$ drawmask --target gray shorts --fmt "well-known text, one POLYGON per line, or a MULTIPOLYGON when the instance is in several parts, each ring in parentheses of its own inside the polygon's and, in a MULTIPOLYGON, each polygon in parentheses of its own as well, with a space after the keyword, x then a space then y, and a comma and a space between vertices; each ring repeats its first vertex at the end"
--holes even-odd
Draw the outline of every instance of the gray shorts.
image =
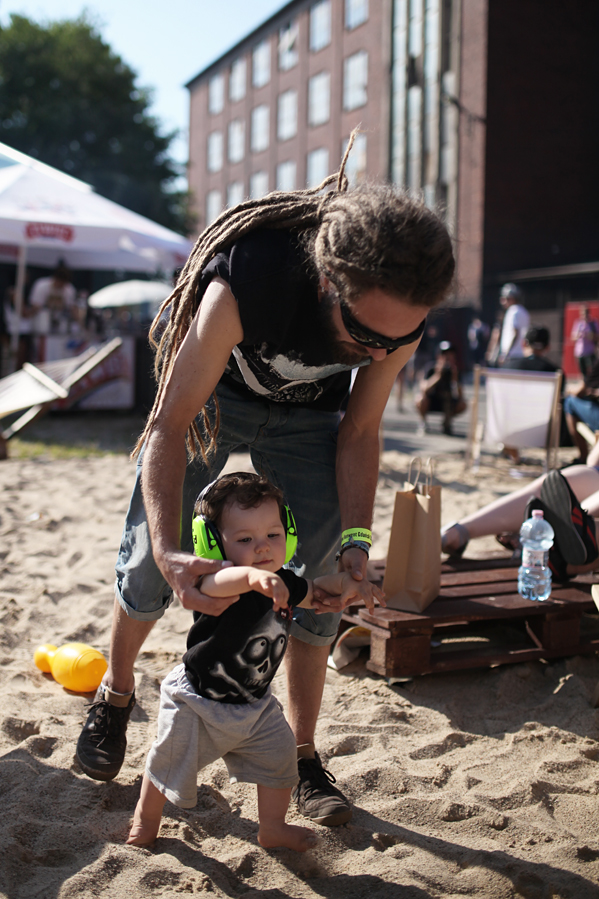
POLYGON ((232 782, 247 782, 278 789, 292 788, 298 781, 296 742, 279 702, 269 690, 263 698, 251 704, 225 704, 201 697, 194 692, 186 676, 184 666, 180 664, 163 680, 158 721, 158 736, 149 753, 146 766, 146 774, 159 791, 178 807, 191 808, 197 803, 197 775, 200 770, 220 758, 224 760, 232 782))

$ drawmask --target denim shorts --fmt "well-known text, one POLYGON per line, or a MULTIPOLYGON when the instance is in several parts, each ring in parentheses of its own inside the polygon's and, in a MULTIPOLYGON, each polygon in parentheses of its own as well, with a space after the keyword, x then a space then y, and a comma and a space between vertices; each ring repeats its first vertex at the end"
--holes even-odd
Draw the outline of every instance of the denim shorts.
MULTIPOLYGON (((340 414, 274 403, 257 398, 243 396, 221 383, 217 389, 221 417, 217 448, 208 468, 202 460, 195 460, 187 466, 183 490, 181 548, 192 553, 191 522, 196 499, 203 488, 221 472, 231 452, 248 447, 254 467, 280 488, 296 519, 299 537, 298 548, 292 564, 299 573, 311 578, 335 571, 335 553, 340 541, 340 518, 335 473, 336 441, 340 414)), ((116 568, 115 596, 127 614, 136 620, 151 621, 160 618, 172 599, 172 590, 154 562, 140 485, 141 457, 137 469, 137 477, 125 523, 116 568)), ((340 619, 339 613, 317 614, 308 609, 295 608, 290 634, 303 641, 315 645, 330 645, 336 636, 340 619)))
POLYGON ((585 423, 594 431, 599 430, 599 404, 594 400, 568 395, 564 400, 563 408, 566 414, 572 414, 585 423))

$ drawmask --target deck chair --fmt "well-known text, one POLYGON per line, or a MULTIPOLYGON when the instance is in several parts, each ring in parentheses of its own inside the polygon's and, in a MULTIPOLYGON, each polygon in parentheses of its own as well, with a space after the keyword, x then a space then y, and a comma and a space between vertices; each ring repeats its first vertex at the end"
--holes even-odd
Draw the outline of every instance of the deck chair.
MULTIPOLYGON (((0 458, 7 458, 7 441, 46 412, 58 401, 62 401, 62 407, 67 408, 99 385, 90 375, 96 368, 113 354, 122 345, 122 339, 118 337, 99 347, 93 345, 78 356, 35 365, 26 362, 22 369, 0 380, 0 420, 24 409, 28 410, 0 434, 0 458)), ((109 377, 118 377, 120 372, 116 371, 109 377)))
POLYGON ((545 448, 547 452, 546 463, 547 470, 556 466, 560 432, 561 412, 561 398, 562 372, 533 372, 503 369, 487 369, 476 365, 474 375, 474 392, 466 458, 467 467, 477 467, 480 462, 480 453, 483 440, 487 444, 499 444, 520 449, 534 447, 545 448), (486 381, 486 422, 479 421, 481 376, 486 381))

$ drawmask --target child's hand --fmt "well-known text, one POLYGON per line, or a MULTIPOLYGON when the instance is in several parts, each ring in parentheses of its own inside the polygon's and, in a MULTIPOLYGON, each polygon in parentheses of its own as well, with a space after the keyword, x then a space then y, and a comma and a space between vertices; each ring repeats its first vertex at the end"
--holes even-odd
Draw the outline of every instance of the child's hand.
POLYGON ((375 598, 383 608, 386 604, 383 591, 365 578, 361 580, 355 580, 349 572, 335 574, 314 579, 312 606, 316 612, 320 613, 341 611, 353 602, 362 601, 371 612, 374 608, 375 598))
POLYGON ((251 588, 264 595, 272 598, 273 604, 275 610, 288 608, 289 591, 282 579, 276 574, 267 571, 263 571, 252 569, 250 576, 248 578, 251 588))
POLYGON ((342 574, 342 591, 340 595, 344 607, 354 602, 361 600, 365 603, 367 609, 372 612, 375 606, 375 598, 383 608, 386 605, 384 592, 377 586, 368 580, 357 581, 348 573, 342 574))

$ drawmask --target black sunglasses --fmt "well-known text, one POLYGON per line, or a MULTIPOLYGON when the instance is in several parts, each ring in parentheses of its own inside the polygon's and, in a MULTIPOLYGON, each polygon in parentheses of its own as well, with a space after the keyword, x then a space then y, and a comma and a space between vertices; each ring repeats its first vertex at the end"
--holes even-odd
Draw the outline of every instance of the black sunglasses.
POLYGON ((353 340, 362 345, 375 349, 386 349, 388 354, 400 347, 413 343, 421 337, 426 327, 426 318, 419 324, 415 330, 408 334, 397 338, 388 338, 368 328, 362 324, 351 314, 349 306, 343 299, 339 298, 339 304, 343 323, 348 333, 353 340))

